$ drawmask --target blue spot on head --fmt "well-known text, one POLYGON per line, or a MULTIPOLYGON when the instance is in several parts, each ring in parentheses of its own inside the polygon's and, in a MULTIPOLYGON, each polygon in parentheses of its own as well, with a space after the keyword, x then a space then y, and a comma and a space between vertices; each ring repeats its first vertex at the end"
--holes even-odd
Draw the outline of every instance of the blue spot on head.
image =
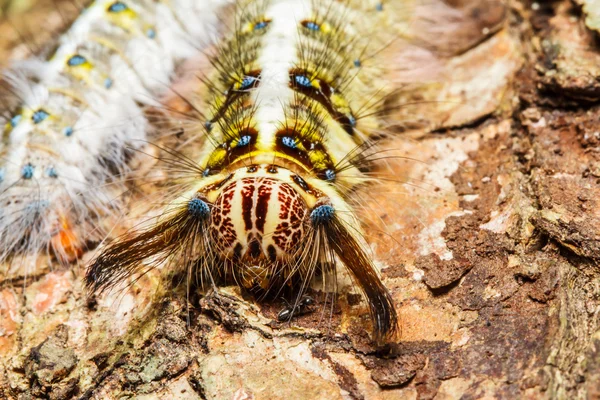
POLYGON ((360 68, 362 64, 361 63, 360 59, 355 59, 353 63, 354 63, 354 66, 358 68, 359 66, 360 68))
POLYGON ((122 12, 128 9, 128 6, 124 3, 120 1, 115 1, 108 9, 108 11, 114 13, 122 12))
POLYGON ((379 11, 383 11, 383 3, 378 3, 376 6, 376 10, 379 11))
POLYGON ((80 55, 76 54, 77 55, 74 55, 67 61, 67 65, 70 66, 79 66, 84 64, 87 62, 86 58, 80 55))
POLYGON ((156 32, 155 30, 150 28, 146 32, 146 36, 151 39, 154 39, 156 36, 156 32))
POLYGON ((30 179, 32 178, 34 174, 35 168, 32 164, 29 163, 24 166, 23 167, 21 171, 21 175, 23 179, 30 179))
POLYGON ((69 126, 63 129, 63 134, 68 137, 70 137, 73 133, 73 128, 69 126))
POLYGON ((210 209, 207 203, 200 199, 196 198, 191 200, 188 204, 188 211, 190 214, 192 216, 199 219, 206 219, 210 214, 210 209))
POLYGON ((310 21, 308 22, 307 22, 303 25, 308 29, 314 31, 319 31, 320 29, 320 25, 314 22, 310 21))
POLYGON ((39 109, 41 110, 37 110, 32 116, 32 119, 34 123, 34 124, 38 124, 42 122, 47 118, 48 118, 50 114, 44 110, 43 109, 39 109))
POLYGON ((22 117, 21 115, 17 115, 12 118, 11 117, 10 124, 12 128, 16 127, 19 123, 21 121, 22 117))
POLYGON ((299 85, 305 87, 312 87, 311 82, 309 78, 303 75, 296 75, 295 78, 295 82, 299 85))
POLYGON ((313 209, 310 215, 311 221, 314 225, 326 223, 332 220, 334 216, 335 212, 333 206, 329 205, 320 205, 313 209))
POLYGON ((110 78, 106 78, 104 82, 104 85, 106 89, 110 89, 111 88, 113 84, 113 80, 110 78))
POLYGON ((293 149, 297 147, 296 141, 292 138, 288 136, 284 136, 283 138, 282 136, 282 144, 287 147, 293 149))
POLYGON ((255 24, 253 29, 256 31, 257 30, 263 29, 267 27, 269 23, 268 21, 260 21, 255 24))
POLYGON ((48 177, 53 178, 58 178, 58 174, 54 167, 49 167, 46 172, 48 177))
POLYGON ((325 174, 326 180, 331 181, 335 180, 336 176, 335 170, 329 169, 325 171, 325 174))
POLYGON ((256 79, 255 77, 251 76, 245 76, 243 79, 240 87, 239 90, 245 90, 249 88, 255 83, 256 79))
POLYGON ((251 136, 247 135, 244 135, 239 139, 236 147, 240 147, 247 146, 251 141, 251 136))

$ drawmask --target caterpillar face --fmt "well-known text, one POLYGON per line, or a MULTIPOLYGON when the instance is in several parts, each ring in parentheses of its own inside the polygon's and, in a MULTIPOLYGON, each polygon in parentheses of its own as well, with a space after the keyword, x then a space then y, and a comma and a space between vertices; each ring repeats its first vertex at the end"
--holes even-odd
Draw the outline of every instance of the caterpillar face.
POLYGON ((210 203, 210 220, 207 234, 210 238, 214 249, 221 260, 230 260, 235 264, 233 274, 241 279, 245 287, 269 290, 275 282, 286 281, 292 282, 297 274, 304 273, 301 257, 309 239, 311 228, 311 206, 327 198, 321 193, 308 185, 301 177, 285 168, 270 164, 264 165, 253 165, 239 169, 222 181, 199 194, 199 198, 203 198, 210 203), (281 268, 271 268, 278 264, 281 268))
POLYGON ((306 202, 291 185, 280 180, 267 177, 245 177, 226 185, 215 201, 211 218, 210 233, 221 255, 252 264, 274 262, 292 257, 301 240, 305 237, 305 217, 307 213, 306 202))

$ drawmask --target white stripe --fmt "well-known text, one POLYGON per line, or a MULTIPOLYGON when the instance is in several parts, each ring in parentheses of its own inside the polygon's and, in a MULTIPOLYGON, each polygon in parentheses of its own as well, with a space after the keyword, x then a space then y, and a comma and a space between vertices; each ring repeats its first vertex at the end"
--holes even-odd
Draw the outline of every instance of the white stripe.
POLYGON ((289 71, 297 58, 298 36, 298 27, 301 21, 310 17, 310 4, 304 0, 275 0, 273 5, 266 10, 266 18, 271 20, 268 30, 263 40, 264 46, 258 60, 258 64, 261 69, 261 82, 254 94, 254 98, 257 109, 255 116, 259 132, 259 143, 268 147, 273 141, 276 130, 284 119, 283 107, 290 102, 293 92, 289 85, 289 71))

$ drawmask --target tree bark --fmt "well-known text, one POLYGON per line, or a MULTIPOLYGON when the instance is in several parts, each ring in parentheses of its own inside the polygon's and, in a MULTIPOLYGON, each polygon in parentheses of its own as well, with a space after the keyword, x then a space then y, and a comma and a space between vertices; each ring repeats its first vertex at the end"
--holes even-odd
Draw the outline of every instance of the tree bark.
MULTIPOLYGON (((0 398, 101 399, 112 398, 163 399, 421 399, 530 398, 585 399, 600 398, 600 203, 600 47, 600 4, 585 0, 543 2, 509 1, 505 8, 493 0, 449 2, 466 17, 426 46, 437 69, 433 82, 406 89, 407 105, 389 118, 395 134, 381 144, 403 158, 390 159, 378 172, 396 177, 362 188, 356 193, 367 236, 399 312, 401 331, 397 345, 386 353, 371 344, 367 307, 346 277, 342 276, 335 305, 326 304, 318 291, 315 310, 286 324, 275 321, 283 301, 258 302, 232 287, 186 299, 184 287, 173 291, 159 284, 160 271, 154 271, 124 290, 96 298, 88 297, 82 285, 83 267, 93 251, 77 266, 62 268, 42 259, 35 275, 2 277, 0 293, 0 398)), ((13 47, 3 42, 3 55, 13 47)))

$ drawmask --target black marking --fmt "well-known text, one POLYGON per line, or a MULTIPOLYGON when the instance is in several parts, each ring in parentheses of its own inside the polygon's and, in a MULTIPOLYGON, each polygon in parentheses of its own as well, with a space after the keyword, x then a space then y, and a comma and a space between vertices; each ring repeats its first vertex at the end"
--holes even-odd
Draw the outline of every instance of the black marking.
POLYGON ((304 179, 297 175, 293 175, 292 177, 293 181, 304 191, 309 193, 310 189, 308 185, 304 179))

